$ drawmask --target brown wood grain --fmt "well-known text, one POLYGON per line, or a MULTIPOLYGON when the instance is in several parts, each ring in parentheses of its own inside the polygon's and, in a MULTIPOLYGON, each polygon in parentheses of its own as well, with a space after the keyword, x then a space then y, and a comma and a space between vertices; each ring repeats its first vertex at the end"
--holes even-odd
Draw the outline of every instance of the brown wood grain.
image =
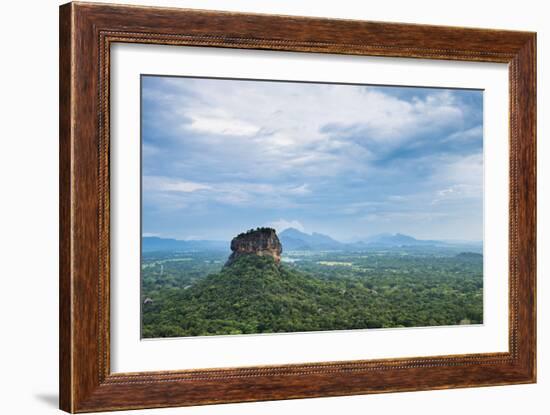
POLYGON ((59 250, 60 254, 59 263, 60 276, 59 291, 59 341, 60 357, 59 361, 60 385, 60 394, 59 401, 60 407, 68 411, 73 409, 72 387, 73 383, 72 356, 72 323, 71 319, 73 291, 71 287, 71 259, 72 247, 70 234, 71 222, 71 151, 72 131, 71 124, 73 117, 71 106, 72 98, 71 80, 72 76, 71 69, 72 41, 71 37, 72 27, 70 8, 64 6, 60 9, 59 70, 59 100, 60 106, 59 121, 60 141, 59 168, 60 172, 59 181, 60 194, 59 205, 59 250))
POLYGON ((60 7, 60 408, 69 412, 80 412, 280 399, 525 383, 536 380, 536 327, 535 312, 536 270, 536 37, 534 33, 495 30, 326 19, 80 3, 70 3, 60 7), (297 364, 276 366, 135 373, 110 373, 109 304, 110 258, 109 235, 109 95, 110 45, 117 42, 255 49, 509 63, 510 72, 510 309, 509 352, 471 355, 297 364))

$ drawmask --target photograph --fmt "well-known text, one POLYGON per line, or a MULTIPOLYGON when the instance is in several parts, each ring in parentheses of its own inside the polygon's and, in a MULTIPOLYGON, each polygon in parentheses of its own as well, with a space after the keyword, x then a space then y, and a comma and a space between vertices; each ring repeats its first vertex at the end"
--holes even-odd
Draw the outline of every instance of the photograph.
POLYGON ((141 333, 143 339, 175 337, 386 329, 483 324, 483 90, 407 85, 378 85, 147 75, 141 76, 141 333))

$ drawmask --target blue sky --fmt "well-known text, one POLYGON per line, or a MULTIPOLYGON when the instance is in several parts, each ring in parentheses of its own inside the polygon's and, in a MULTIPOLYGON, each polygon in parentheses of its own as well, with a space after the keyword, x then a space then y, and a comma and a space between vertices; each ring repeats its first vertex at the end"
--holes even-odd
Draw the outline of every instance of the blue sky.
POLYGON ((380 233, 406 233, 422 239, 482 240, 483 217, 483 91, 447 89, 259 81, 142 76, 142 216, 143 234, 182 239, 207 239, 228 240, 243 230, 259 226, 272 226, 280 231, 291 226, 306 232, 326 233, 341 241, 349 241, 380 233))

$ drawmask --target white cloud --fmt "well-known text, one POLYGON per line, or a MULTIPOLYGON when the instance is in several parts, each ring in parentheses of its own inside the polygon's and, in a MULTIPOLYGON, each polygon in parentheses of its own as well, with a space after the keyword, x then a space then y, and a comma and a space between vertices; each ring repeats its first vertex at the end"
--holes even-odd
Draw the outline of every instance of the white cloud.
POLYGON ((185 180, 173 179, 161 176, 143 176, 144 195, 150 200, 154 200, 157 205, 171 204, 179 209, 193 205, 197 206, 209 202, 213 202, 236 206, 263 206, 284 208, 294 204, 289 198, 299 198, 310 193, 308 185, 260 183, 237 181, 233 182, 203 183, 185 180))
MULTIPOLYGON (((332 176, 347 171, 367 168, 365 161, 376 157, 368 143, 373 143, 386 149, 397 147, 421 134, 451 125, 462 126, 465 112, 450 92, 436 90, 425 98, 406 101, 369 87, 332 85, 261 82, 261 89, 258 81, 238 81, 178 79, 166 79, 171 91, 168 111, 175 115, 175 119, 188 119, 190 123, 177 122, 178 130, 220 136, 219 147, 225 147, 209 156, 227 159, 228 151, 223 141, 223 137, 230 135, 239 161, 249 164, 259 160, 264 168, 254 174, 283 174, 289 170, 298 171, 302 175, 332 176), (337 136, 345 131, 359 136, 355 143, 348 140, 340 141, 337 136), (174 97, 179 95, 180 99, 174 103, 174 97), (323 128, 332 125, 333 129, 323 128)), ((189 140, 188 134, 181 134, 181 140, 189 140)), ((209 143, 201 137, 204 148, 209 143)), ((195 144, 199 147, 201 141, 197 140, 195 144)))
POLYGON ((440 167, 434 177, 435 194, 432 201, 432 204, 455 201, 460 202, 469 199, 477 199, 481 202, 483 195, 483 154, 479 153, 471 155, 451 158, 443 161, 440 167))
POLYGON ((143 232, 142 235, 142 237, 161 237, 161 235, 160 233, 150 232, 143 232))
POLYGON ((205 133, 224 135, 247 136, 255 134, 259 131, 259 128, 235 117, 227 116, 206 116, 198 114, 192 115, 191 116, 192 121, 191 126, 192 129, 205 133))
POLYGON ((442 172, 442 178, 454 183, 462 183, 474 185, 481 185, 483 178, 483 153, 477 153, 475 154, 449 160, 442 172))
POLYGON ((143 185, 145 190, 175 192, 187 193, 211 189, 211 186, 205 184, 188 181, 179 180, 158 176, 143 176, 143 185))
POLYGON ((406 200, 407 200, 407 196, 401 195, 391 195, 387 197, 388 200, 394 202, 402 202, 406 200))
POLYGON ((380 207, 384 205, 384 203, 379 201, 363 201, 361 202, 353 202, 347 203, 345 207, 341 209, 341 213, 348 215, 353 215, 357 214, 361 212, 366 212, 371 210, 375 210, 380 207))
POLYGON ((449 214, 444 212, 424 211, 401 211, 399 212, 387 212, 371 213, 364 216, 362 220, 369 222, 386 222, 395 223, 396 221, 403 220, 409 222, 430 222, 445 217, 449 216, 449 214))
POLYGON ((280 208, 289 207, 296 204, 298 199, 302 196, 309 194, 310 190, 307 184, 297 185, 256 183, 236 182, 228 182, 215 185, 209 195, 215 201, 232 205, 245 205, 266 206, 271 208, 276 207, 280 208))
POLYGON ((292 228, 296 229, 302 232, 305 232, 305 228, 301 222, 297 220, 292 220, 281 219, 271 222, 266 225, 267 226, 274 228, 279 233, 285 230, 285 229, 292 228))
POLYGON ((295 187, 290 187, 287 192, 290 194, 297 195, 305 195, 311 193, 311 190, 310 190, 308 185, 306 184, 302 184, 302 185, 295 187))
POLYGON ((483 128, 480 124, 476 126, 471 128, 463 131, 458 131, 451 134, 443 141, 449 142, 447 141, 461 141, 465 142, 479 139, 483 137, 483 128))
POLYGON ((457 201, 461 202, 467 199, 473 198, 476 199, 481 199, 482 195, 482 189, 481 185, 463 184, 457 184, 440 190, 436 192, 436 196, 432 202, 434 204, 450 201, 457 201))

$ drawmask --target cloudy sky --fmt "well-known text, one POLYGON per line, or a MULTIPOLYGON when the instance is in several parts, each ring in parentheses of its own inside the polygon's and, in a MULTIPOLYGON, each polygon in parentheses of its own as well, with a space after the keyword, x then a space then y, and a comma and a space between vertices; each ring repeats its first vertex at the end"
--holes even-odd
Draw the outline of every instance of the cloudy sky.
POLYGON ((304 231, 325 233, 345 242, 384 232, 409 234, 418 238, 482 240, 483 131, 483 98, 482 91, 420 88, 142 76, 142 156, 143 234, 182 239, 207 239, 228 240, 240 232, 253 227, 269 225, 281 230, 291 226, 304 231))

